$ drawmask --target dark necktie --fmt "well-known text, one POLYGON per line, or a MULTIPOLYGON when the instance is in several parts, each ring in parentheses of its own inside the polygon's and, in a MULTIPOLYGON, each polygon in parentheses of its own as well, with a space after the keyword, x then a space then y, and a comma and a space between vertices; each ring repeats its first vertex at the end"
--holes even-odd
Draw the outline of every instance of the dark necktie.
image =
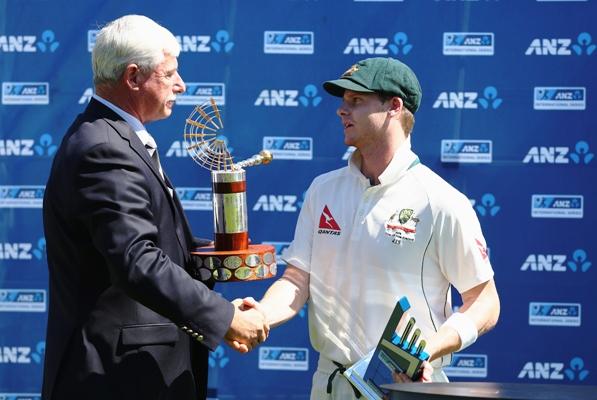
POLYGON ((154 165, 158 170, 167 187, 169 191, 171 196, 173 196, 173 189, 170 187, 165 179, 162 167, 159 159, 159 155, 156 142, 150 135, 148 142, 145 145, 146 148, 154 165))

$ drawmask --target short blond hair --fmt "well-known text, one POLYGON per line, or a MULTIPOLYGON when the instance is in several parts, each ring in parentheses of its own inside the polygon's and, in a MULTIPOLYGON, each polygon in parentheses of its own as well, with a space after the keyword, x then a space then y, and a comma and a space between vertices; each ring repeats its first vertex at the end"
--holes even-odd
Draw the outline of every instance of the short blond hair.
MULTIPOLYGON (((404 132, 407 137, 411 134, 414 126, 415 120, 414 114, 403 105, 399 119, 404 132)), ((398 96, 388 93, 378 93, 379 98, 382 103, 385 103, 393 98, 398 96)))

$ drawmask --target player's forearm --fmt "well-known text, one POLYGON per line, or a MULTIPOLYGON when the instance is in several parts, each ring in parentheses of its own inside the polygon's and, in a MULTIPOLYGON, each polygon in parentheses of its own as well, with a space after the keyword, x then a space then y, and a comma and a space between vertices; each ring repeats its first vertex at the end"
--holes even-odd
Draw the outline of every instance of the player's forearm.
POLYGON ((482 335, 492 329, 497 322, 500 311, 500 305, 494 281, 490 280, 462 294, 463 301, 463 305, 459 310, 456 316, 457 318, 450 317, 429 340, 426 350, 430 355, 432 360, 456 351, 459 351, 471 344, 477 337, 482 335))
POLYGON ((260 307, 265 314, 268 322, 271 327, 275 327, 289 320, 295 316, 303 306, 309 297, 309 274, 295 267, 288 266, 285 274, 268 289, 260 303, 260 307))
POLYGON ((430 356, 430 362, 443 356, 457 351, 460 347, 461 343, 460 338, 455 330, 448 327, 440 326, 437 332, 433 335, 429 337, 425 350, 430 356))

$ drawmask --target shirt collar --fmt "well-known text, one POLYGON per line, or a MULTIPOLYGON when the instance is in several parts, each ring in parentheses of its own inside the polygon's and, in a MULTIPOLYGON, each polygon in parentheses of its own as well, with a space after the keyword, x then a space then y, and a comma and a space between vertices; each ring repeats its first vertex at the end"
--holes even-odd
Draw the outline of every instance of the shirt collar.
MULTIPOLYGON (((416 154, 411 151, 411 146, 410 135, 398 148, 389 164, 379 177, 379 181, 382 186, 396 182, 410 167, 417 158, 416 154)), ((368 179, 364 176, 360 170, 362 160, 362 156, 357 148, 351 155, 348 162, 350 172, 368 181, 368 179)))
POLYGON ((148 145, 152 148, 156 148, 157 146, 155 141, 151 135, 149 134, 144 126, 137 118, 123 110, 114 104, 96 94, 93 94, 93 98, 112 110, 120 116, 124 121, 128 123, 137 135, 141 141, 144 146, 148 145))

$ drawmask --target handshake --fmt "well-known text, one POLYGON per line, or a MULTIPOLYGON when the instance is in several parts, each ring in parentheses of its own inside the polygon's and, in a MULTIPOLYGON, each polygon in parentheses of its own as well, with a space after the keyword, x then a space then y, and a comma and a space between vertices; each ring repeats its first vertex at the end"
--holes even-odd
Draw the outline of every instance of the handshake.
POLYGON ((235 306, 234 315, 230 327, 225 336, 225 340, 230 347, 242 353, 246 353, 250 351, 266 340, 269 334, 270 328, 268 320, 264 311, 260 304, 251 297, 243 299, 236 299, 231 303, 235 306))

